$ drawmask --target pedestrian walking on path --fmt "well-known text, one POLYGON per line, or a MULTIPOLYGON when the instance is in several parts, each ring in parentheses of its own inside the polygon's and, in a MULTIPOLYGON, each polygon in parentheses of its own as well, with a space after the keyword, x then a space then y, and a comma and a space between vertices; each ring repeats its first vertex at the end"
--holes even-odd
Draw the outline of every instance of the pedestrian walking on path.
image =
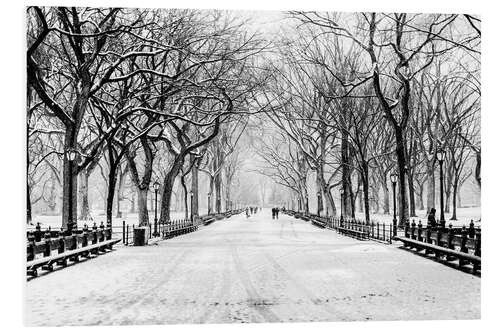
POLYGON ((435 208, 431 208, 430 212, 428 216, 428 223, 427 221, 428 226, 432 228, 436 227, 436 221, 435 216, 436 210, 435 208))

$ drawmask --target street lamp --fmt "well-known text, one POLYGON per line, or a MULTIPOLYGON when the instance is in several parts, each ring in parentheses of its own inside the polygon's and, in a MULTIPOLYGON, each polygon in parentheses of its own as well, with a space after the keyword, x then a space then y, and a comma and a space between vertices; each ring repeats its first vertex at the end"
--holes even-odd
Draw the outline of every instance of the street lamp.
POLYGON ((155 208, 154 227, 154 231, 153 236, 159 236, 158 230, 158 226, 157 209, 157 201, 158 193, 160 186, 159 182, 157 181, 155 181, 153 185, 153 186, 155 193, 155 208))
POLYGON ((393 189, 393 208, 394 212, 393 221, 393 235, 396 236, 397 234, 397 221, 396 202, 396 186, 398 178, 398 176, 395 172, 390 175, 390 179, 392 183, 393 189))
POLYGON ((440 170, 440 204, 441 208, 440 215, 440 221, 441 227, 445 227, 444 206, 444 194, 443 189, 444 185, 443 172, 443 163, 445 158, 445 154, 444 150, 440 149, 441 150, 437 151, 436 156, 439 162, 440 170))
POLYGON ((190 206, 190 210, 191 212, 190 217, 192 223, 193 221, 193 198, 194 194, 192 190, 190 192, 190 200, 191 198, 190 206))
POLYGON ((72 234, 71 233, 74 227, 73 214, 73 163, 76 159, 78 154, 77 150, 73 148, 69 148, 65 154, 68 161, 69 177, 68 192, 68 212, 69 210, 68 219, 66 226, 68 234, 72 234))
POLYGON ((342 224, 343 220, 343 203, 344 199, 343 201, 344 189, 342 188, 340 188, 339 193, 340 191, 341 205, 341 212, 340 221, 342 224))

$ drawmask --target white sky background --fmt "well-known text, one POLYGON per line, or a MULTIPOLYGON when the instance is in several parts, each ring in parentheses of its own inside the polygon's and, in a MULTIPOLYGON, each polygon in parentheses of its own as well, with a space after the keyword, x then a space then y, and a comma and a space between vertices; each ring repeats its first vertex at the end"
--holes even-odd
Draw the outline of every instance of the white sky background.
MULTIPOLYGON (((237 9, 311 9, 337 11, 364 11, 368 10, 409 12, 478 13, 483 16, 482 73, 483 82, 482 119, 483 164, 482 215, 483 221, 493 221, 484 228, 483 257, 486 262, 485 273, 482 278, 482 321, 424 321, 402 322, 342 323, 217 325, 192 325, 136 327, 91 327, 92 332, 135 332, 143 329, 149 332, 163 332, 167 329, 174 332, 215 332, 219 333, 250 332, 324 332, 396 332, 400 333, 445 331, 454 332, 486 332, 498 330, 498 314, 500 295, 498 283, 500 279, 498 237, 500 230, 498 219, 498 190, 500 186, 498 171, 500 160, 497 143, 500 139, 500 116, 498 108, 498 91, 500 72, 499 58, 500 50, 498 39, 499 34, 498 1, 440 0, 421 0, 415 1, 381 0, 374 1, 366 0, 347 1, 321 0, 268 0, 238 1, 221 0, 217 1, 187 0, 180 1, 138 0, 83 0, 46 0, 42 1, 11 1, 3 3, 2 30, 2 77, 0 81, 2 98, 2 124, 1 137, 3 158, 2 169, 2 219, 4 230, 2 241, 3 274, 1 275, 2 299, 0 312, 2 316, 2 327, 5 332, 28 330, 21 326, 25 283, 23 270, 25 237, 22 231, 26 205, 25 178, 26 164, 25 90, 26 86, 24 8, 27 4, 147 7, 173 7, 237 9)), ((258 19, 273 27, 273 18, 280 14, 257 12, 258 19)), ((89 328, 62 328, 60 331, 88 332, 89 328)), ((36 328, 37 332, 59 331, 52 328, 36 328)))

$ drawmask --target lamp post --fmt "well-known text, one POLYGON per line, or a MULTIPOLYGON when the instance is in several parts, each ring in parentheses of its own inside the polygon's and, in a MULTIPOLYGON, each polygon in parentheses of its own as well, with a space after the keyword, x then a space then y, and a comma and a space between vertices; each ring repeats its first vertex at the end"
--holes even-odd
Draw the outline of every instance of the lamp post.
POLYGON ((439 162, 440 170, 440 208, 441 206, 440 215, 440 223, 441 227, 445 227, 444 206, 444 194, 443 189, 444 185, 443 172, 443 164, 445 156, 445 152, 441 148, 436 154, 436 156, 439 162))
POLYGON ((317 215, 320 216, 321 200, 321 192, 319 191, 317 191, 317 215))
POLYGON ((390 179, 392 183, 393 189, 393 208, 394 212, 393 221, 393 235, 396 236, 397 234, 397 219, 396 200, 396 186, 398 178, 398 176, 395 172, 390 175, 390 179))
POLYGON ((73 214, 73 162, 77 157, 77 151, 73 148, 69 148, 66 152, 66 157, 68 161, 69 177, 68 192, 68 211, 69 211, 67 224, 66 226, 68 234, 72 234, 71 233, 74 227, 73 214))
POLYGON ((339 191, 340 193, 341 208, 341 212, 340 221, 342 224, 343 220, 343 200, 344 202, 343 198, 344 190, 342 187, 339 191))
POLYGON ((211 212, 211 194, 209 191, 207 194, 208 199, 207 204, 207 210, 209 216, 211 212))
POLYGON ((193 198, 194 194, 192 190, 190 192, 190 219, 192 223, 193 221, 193 198))
POLYGON ((158 226, 157 209, 157 201, 158 193, 160 186, 159 182, 157 181, 155 181, 153 185, 153 186, 155 193, 155 206, 154 225, 154 231, 153 236, 159 236, 158 230, 158 226))

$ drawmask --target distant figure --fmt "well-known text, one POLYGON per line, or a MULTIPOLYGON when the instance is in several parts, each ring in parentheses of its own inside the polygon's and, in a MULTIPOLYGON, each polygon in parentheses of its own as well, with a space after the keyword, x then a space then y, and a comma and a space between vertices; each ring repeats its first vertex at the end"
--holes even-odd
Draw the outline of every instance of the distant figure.
POLYGON ((280 218, 279 217, 279 208, 275 208, 275 211, 276 219, 280 218))
POLYGON ((432 228, 436 227, 436 220, 435 216, 436 210, 435 208, 431 208, 430 212, 428 216, 428 220, 427 225, 432 228))
POLYGON ((246 207, 245 212, 246 212, 246 216, 248 219, 249 215, 249 207, 246 207))
POLYGON ((272 219, 274 219, 276 214, 274 206, 272 209, 272 219))

